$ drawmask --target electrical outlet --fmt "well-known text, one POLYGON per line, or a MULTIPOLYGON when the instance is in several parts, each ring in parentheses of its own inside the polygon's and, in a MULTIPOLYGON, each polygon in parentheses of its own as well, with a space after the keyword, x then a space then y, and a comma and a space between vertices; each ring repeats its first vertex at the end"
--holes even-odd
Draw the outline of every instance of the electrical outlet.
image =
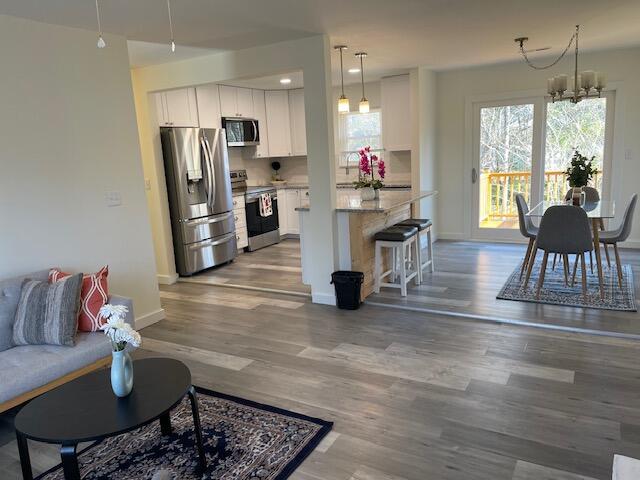
POLYGON ((122 200, 121 193, 118 191, 109 191, 105 193, 105 201, 107 206, 110 207, 116 207, 121 205, 122 204, 122 200))
POLYGON ((145 189, 147 190, 151 190, 151 184, 150 179, 146 178, 145 181, 145 189))

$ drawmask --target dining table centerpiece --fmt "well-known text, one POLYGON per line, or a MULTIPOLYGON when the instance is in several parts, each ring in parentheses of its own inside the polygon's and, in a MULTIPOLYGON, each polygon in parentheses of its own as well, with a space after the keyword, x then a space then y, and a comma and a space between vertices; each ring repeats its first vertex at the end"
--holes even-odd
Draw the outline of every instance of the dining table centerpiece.
POLYGON ((386 173, 386 167, 384 161, 375 154, 371 152, 371 147, 367 146, 357 150, 360 157, 359 166, 359 175, 358 180, 353 182, 354 188, 360 191, 362 201, 369 201, 379 198, 379 191, 384 185, 383 181, 386 173), (377 170, 378 178, 374 174, 377 170))
POLYGON ((585 198, 584 187, 587 186, 597 171, 594 165, 595 155, 590 158, 583 155, 577 150, 575 150, 570 165, 565 172, 567 179, 572 190, 571 201, 572 205, 580 206, 585 203, 585 198))
POLYGON ((119 397, 126 397, 132 391, 133 385, 133 364, 130 355, 126 349, 127 345, 134 347, 139 347, 142 341, 140 334, 129 325, 124 319, 128 311, 127 306, 106 304, 101 308, 99 313, 106 321, 100 328, 110 340, 112 348, 111 383, 112 389, 115 395, 119 397))

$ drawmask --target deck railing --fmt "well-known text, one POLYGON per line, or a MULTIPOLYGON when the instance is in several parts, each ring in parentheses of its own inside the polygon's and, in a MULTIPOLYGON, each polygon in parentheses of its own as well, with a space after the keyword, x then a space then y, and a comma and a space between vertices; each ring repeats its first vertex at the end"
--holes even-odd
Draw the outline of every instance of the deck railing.
MULTIPOLYGON (((514 172, 502 173, 482 172, 480 176, 480 221, 505 219, 506 218, 517 217, 517 208, 515 198, 516 193, 522 193, 530 205, 531 181, 531 172, 514 172)), ((559 200, 563 199, 568 189, 568 185, 564 171, 547 171, 544 176, 544 200, 559 200)), ((601 172, 597 172, 593 180, 593 184, 597 189, 601 190, 601 172)))

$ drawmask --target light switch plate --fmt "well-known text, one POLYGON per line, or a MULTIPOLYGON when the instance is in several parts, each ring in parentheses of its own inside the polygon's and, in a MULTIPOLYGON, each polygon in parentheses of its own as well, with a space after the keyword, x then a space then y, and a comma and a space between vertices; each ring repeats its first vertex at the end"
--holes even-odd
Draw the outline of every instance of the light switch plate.
POLYGON ((145 189, 147 190, 151 190, 151 186, 150 179, 146 178, 145 181, 145 189))
POLYGON ((109 191, 105 193, 105 197, 106 205, 109 207, 114 207, 119 206, 122 204, 122 200, 121 193, 118 191, 109 191))

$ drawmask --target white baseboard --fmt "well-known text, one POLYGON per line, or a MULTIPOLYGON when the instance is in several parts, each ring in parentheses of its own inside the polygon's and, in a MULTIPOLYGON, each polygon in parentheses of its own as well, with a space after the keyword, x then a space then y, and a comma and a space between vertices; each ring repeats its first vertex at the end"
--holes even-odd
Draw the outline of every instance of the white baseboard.
POLYGON ((316 293, 312 293, 312 301, 313 303, 336 306, 336 299, 335 294, 316 293))
POLYGON ((164 319, 165 317, 165 313, 164 309, 159 309, 150 313, 137 317, 135 321, 136 329, 139 330, 156 323, 164 319))
POLYGON ((439 240, 468 240, 468 238, 465 233, 445 232, 439 232, 438 239, 439 240))
POLYGON ((179 277, 177 274, 165 275, 157 274, 157 282, 162 285, 172 285, 176 283, 179 277))

